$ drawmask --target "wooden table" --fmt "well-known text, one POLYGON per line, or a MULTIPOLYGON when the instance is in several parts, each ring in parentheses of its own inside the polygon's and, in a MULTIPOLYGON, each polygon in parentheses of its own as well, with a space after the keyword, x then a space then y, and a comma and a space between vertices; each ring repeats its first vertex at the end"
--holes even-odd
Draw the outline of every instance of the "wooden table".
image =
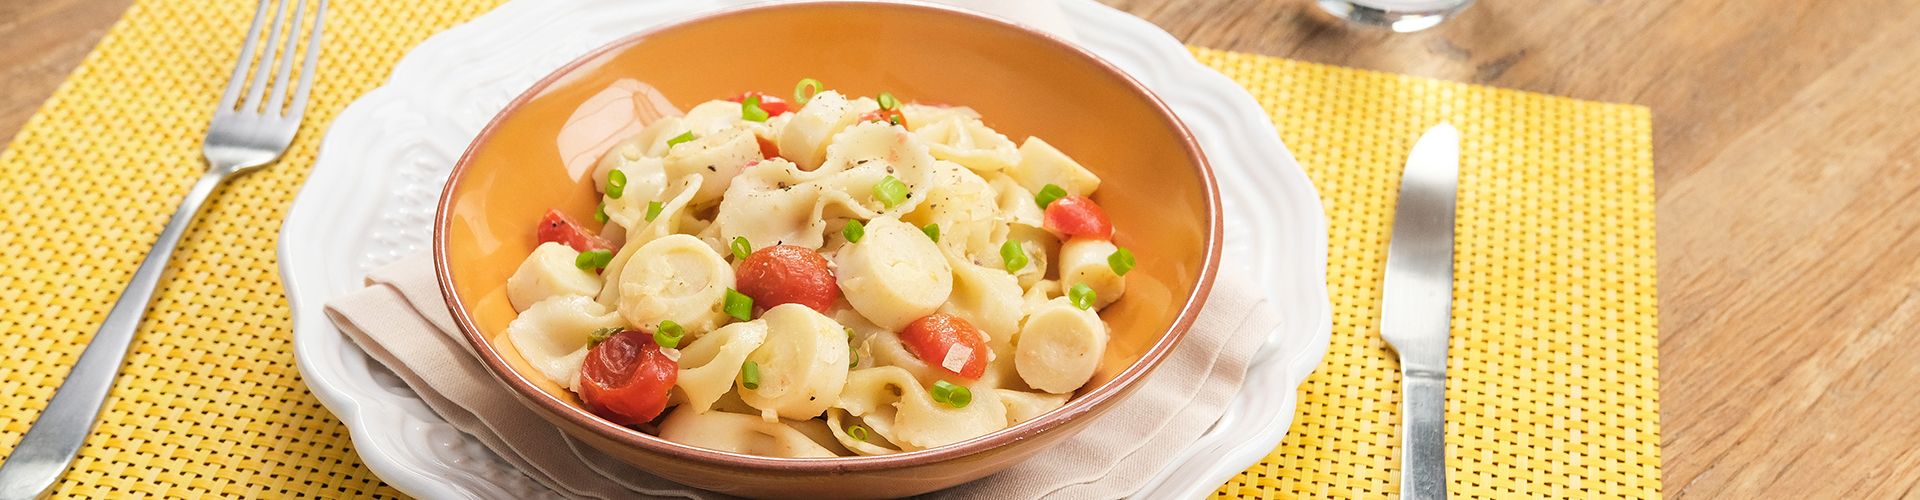
MULTIPOLYGON (((1482 1, 1460 18, 1428 32, 1405 36, 1343 25, 1317 12, 1307 0, 1104 0, 1157 23, 1191 44, 1592 99, 1642 104, 1654 109, 1662 331, 1664 491, 1676 497, 1895 497, 1920 495, 1920 389, 1920 289, 1920 122, 1912 114, 1920 109, 1920 11, 1911 0, 1482 1)), ((128 0, 0 1, 0 89, 0 137, 11 137, 128 5, 128 0)))

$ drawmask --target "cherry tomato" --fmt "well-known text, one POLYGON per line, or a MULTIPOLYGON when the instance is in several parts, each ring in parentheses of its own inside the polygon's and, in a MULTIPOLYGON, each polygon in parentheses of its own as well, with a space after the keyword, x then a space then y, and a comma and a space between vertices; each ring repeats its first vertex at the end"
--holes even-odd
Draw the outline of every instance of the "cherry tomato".
POLYGON ((587 230, 579 223, 556 209, 550 209, 539 223, 537 230, 537 238, 540 243, 557 242, 565 244, 580 252, 595 250, 612 250, 612 244, 587 230))
POLYGON ((903 127, 907 127, 907 122, 903 113, 899 108, 888 110, 876 110, 865 113, 860 117, 860 121, 871 121, 899 125, 903 127))
POLYGON ((757 96, 760 98, 759 105, 761 109, 767 113, 769 117, 782 115, 792 110, 789 103, 778 97, 772 96, 759 92, 745 92, 726 100, 733 102, 743 102, 748 96, 757 96))
POLYGON ((790 245, 776 245, 756 250, 740 263, 736 276, 738 290, 753 299, 756 306, 767 308, 786 303, 797 303, 824 313, 840 297, 840 290, 828 261, 815 251, 803 247, 790 245))
POLYGON ((765 137, 756 134, 756 138, 760 152, 764 158, 769 159, 779 157, 779 150, 777 144, 773 141, 765 137))
POLYGON ((921 318, 909 324, 900 335, 901 339, 914 354, 930 366, 970 379, 977 379, 983 376, 988 362, 989 351, 984 333, 961 318, 945 313, 936 313, 921 318), (944 366, 950 352, 958 346, 968 349, 968 356, 960 370, 956 371, 944 366))
POLYGON ((589 411, 617 424, 628 426, 648 423, 665 410, 670 392, 677 380, 678 364, 664 354, 648 332, 627 329, 590 348, 582 365, 579 396, 589 411))
POLYGON ((1055 200, 1046 207, 1043 222, 1044 228, 1060 235, 1107 239, 1111 238, 1112 226, 1108 217, 1096 203, 1084 196, 1069 196, 1055 200))

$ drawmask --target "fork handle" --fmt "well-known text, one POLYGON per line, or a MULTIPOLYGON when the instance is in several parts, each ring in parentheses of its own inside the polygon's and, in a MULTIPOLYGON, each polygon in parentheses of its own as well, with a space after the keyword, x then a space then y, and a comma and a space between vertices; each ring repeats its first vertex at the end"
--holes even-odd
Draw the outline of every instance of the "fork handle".
POLYGON ((121 365, 129 350, 140 321, 173 252, 197 212, 224 177, 220 172, 210 172, 197 181, 183 200, 65 380, 35 422, 0 466, 0 500, 43 498, 74 459, 96 423, 121 365))

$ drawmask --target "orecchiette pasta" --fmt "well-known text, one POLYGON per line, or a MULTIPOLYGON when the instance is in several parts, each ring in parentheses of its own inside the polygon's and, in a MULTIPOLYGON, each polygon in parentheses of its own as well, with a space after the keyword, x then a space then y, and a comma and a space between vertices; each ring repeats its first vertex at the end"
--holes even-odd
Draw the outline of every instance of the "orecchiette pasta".
POLYGON ((660 425, 660 437, 685 444, 723 451, 783 458, 821 458, 839 456, 789 423, 778 421, 769 422, 755 416, 721 412, 696 412, 683 408, 672 412, 660 425))
POLYGON ((1005 169, 1020 161, 1020 154, 1011 140, 988 127, 977 118, 955 116, 917 129, 915 133, 923 140, 928 142, 932 154, 935 158, 955 162, 975 171, 993 172, 1005 169))
POLYGON ((523 311, 507 326, 506 335, 523 358, 551 382, 570 388, 577 387, 578 374, 588 346, 590 333, 600 329, 623 326, 618 316, 588 297, 577 295, 562 295, 542 300, 523 311))
POLYGON ((1033 420, 1066 404, 1100 367, 1109 334, 1099 310, 1124 296, 1131 254, 1118 261, 1111 225, 1091 197, 1100 179, 1055 147, 1033 136, 1019 143, 988 126, 972 108, 904 103, 893 95, 851 96, 803 84, 792 100, 752 92, 696 105, 683 115, 659 119, 607 150, 592 175, 601 197, 592 229, 555 210, 542 220, 535 249, 506 281, 508 300, 519 313, 505 335, 537 375, 576 392, 585 407, 609 421, 655 431, 667 440, 728 452, 802 458, 901 453, 948 445, 1033 420))
POLYGON ((935 402, 933 397, 908 371, 896 367, 884 366, 851 372, 847 376, 846 388, 837 406, 856 416, 892 417, 889 431, 881 434, 904 449, 926 449, 983 435, 1007 427, 1006 408, 998 401, 997 392, 985 387, 973 392, 973 400, 962 409, 935 402))
POLYGON ((769 330, 765 321, 754 321, 727 325, 703 336, 683 349, 678 363, 680 368, 676 384, 685 396, 687 406, 695 412, 704 413, 732 389, 743 364, 747 357, 766 342, 769 330))

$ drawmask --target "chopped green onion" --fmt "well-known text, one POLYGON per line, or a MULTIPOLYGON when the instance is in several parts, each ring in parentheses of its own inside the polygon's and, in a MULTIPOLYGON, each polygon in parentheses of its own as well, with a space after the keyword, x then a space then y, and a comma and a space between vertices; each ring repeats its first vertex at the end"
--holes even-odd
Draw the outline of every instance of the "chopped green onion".
POLYGON ((761 99, 759 95, 749 95, 741 102, 742 110, 742 119, 755 122, 764 122, 769 119, 770 114, 760 107, 761 99))
POLYGON ((1118 248, 1115 252, 1110 255, 1108 259, 1109 266, 1116 276, 1123 276, 1136 266, 1135 256, 1126 248, 1118 248))
POLYGON ((595 220, 602 223, 608 222, 609 218, 605 211, 605 202, 603 199, 597 206, 594 216, 595 220))
POLYGON ((854 349, 850 349, 850 356, 849 369, 853 369, 857 367, 859 363, 859 354, 858 350, 854 349))
POLYGON ((1046 184, 1035 197, 1035 200, 1040 207, 1045 208, 1055 201, 1068 195, 1060 186, 1053 184, 1046 184))
POLYGON ((1069 290, 1068 295, 1071 304, 1077 308, 1084 310, 1088 310, 1094 305, 1096 298, 1096 292, 1084 283, 1077 283, 1069 290))
POLYGON ((612 260, 613 254, 610 250, 598 249, 580 253, 575 260, 575 264, 578 269, 591 271, 602 269, 608 266, 612 260))
POLYGON ((824 89, 824 85, 818 80, 811 78, 804 78, 797 83, 794 94, 796 104, 803 105, 810 101, 812 97, 824 89))
POLYGON ((875 98, 881 110, 892 110, 899 107, 899 102, 895 96, 889 92, 882 92, 875 98))
POLYGON ((922 231, 934 242, 939 242, 940 238, 940 230, 939 225, 932 223, 922 227, 922 231))
POLYGON ((597 329, 589 333, 588 339, 589 347, 594 346, 604 341, 614 335, 624 331, 624 328, 618 327, 609 327, 597 329))
POLYGON ((864 235, 864 225, 858 220, 849 220, 843 228, 843 234, 849 243, 858 243, 864 235))
POLYGON ((725 313, 741 321, 750 321, 753 305, 753 299, 743 294, 732 288, 728 288, 725 295, 724 304, 723 308, 725 313))
POLYGON ((850 327, 844 327, 843 325, 843 329, 848 339, 851 340, 855 335, 854 330, 850 327))
POLYGON ((888 208, 893 208, 906 200, 910 195, 910 190, 908 186, 892 175, 888 175, 880 182, 873 187, 874 196, 878 199, 888 208))
POLYGON ((1016 273, 1027 266, 1029 259, 1018 241, 1008 240, 1000 248, 999 253, 1008 272, 1012 273, 1016 273))
POLYGON ((944 380, 936 381, 931 392, 934 401, 955 408, 964 408, 971 402, 971 391, 966 387, 950 383, 944 380))
POLYGON ((670 148, 676 145, 694 140, 696 137, 690 130, 668 140, 666 145, 670 148))
POLYGON ((743 236, 737 236, 731 243, 730 247, 733 254, 737 260, 743 260, 752 254, 752 247, 750 242, 743 236))
POLYGON ((659 325, 653 335, 656 344, 664 348, 677 348, 684 335, 684 331, 682 327, 675 322, 668 320, 663 320, 659 325))
POLYGON ((848 427, 846 431, 849 437, 855 440, 865 442, 868 438, 868 431, 866 427, 858 424, 855 424, 848 427))
POLYGON ((650 201, 647 209, 645 221, 652 222, 659 216, 663 209, 663 204, 658 201, 650 201))
POLYGON ((746 361, 742 366, 742 385, 747 389, 757 389, 760 384, 760 372, 758 364, 753 361, 746 361))
POLYGON ((616 169, 609 172, 605 192, 607 198, 614 199, 619 199, 623 194, 628 180, 626 174, 620 170, 616 169))

